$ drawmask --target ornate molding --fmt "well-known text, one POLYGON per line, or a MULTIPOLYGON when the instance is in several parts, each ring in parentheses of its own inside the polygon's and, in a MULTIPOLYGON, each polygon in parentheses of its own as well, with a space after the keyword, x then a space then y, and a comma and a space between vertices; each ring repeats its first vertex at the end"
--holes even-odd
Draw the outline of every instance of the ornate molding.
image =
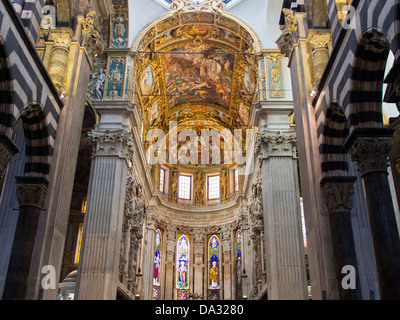
POLYGON ((216 12, 220 14, 225 10, 225 4, 220 0, 205 0, 201 3, 197 3, 197 4, 189 0, 175 0, 171 3, 170 8, 171 12, 175 14, 181 12, 201 11, 202 12, 216 12))

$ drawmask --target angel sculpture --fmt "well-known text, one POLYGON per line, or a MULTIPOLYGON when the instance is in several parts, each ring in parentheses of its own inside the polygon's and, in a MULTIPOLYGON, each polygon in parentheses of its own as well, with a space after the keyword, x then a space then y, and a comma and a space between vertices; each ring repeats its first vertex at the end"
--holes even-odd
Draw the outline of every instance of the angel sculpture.
POLYGON ((98 101, 102 99, 102 92, 104 89, 104 84, 106 75, 105 74, 105 70, 103 69, 98 69, 98 70, 91 74, 91 80, 88 86, 89 87, 93 86, 92 87, 90 91, 90 92, 94 98, 95 97, 98 101))

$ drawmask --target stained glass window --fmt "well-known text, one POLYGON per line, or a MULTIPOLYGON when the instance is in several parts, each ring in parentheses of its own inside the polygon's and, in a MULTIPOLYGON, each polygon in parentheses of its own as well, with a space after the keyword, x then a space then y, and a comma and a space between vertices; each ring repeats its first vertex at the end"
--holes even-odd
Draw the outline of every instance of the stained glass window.
POLYGON ((242 254, 241 249, 242 251, 241 236, 241 232, 239 229, 236 234, 235 241, 235 254, 237 259, 241 258, 242 254))
POLYGON ((191 199, 191 176, 183 175, 179 175, 179 198, 189 200, 191 199))
POLYGON ((209 289, 220 289, 220 281, 221 277, 220 268, 220 241, 218 235, 209 235, 208 246, 208 252, 209 274, 209 289))
POLYGON ((242 240, 241 231, 239 228, 236 233, 234 245, 235 246, 236 266, 236 278, 235 276, 236 282, 236 298, 238 299, 242 299, 242 240))
POLYGON ((159 183, 160 183, 159 187, 159 191, 162 193, 164 193, 164 189, 165 173, 165 169, 162 169, 161 167, 160 172, 160 179, 159 183))
POLYGON ((180 299, 187 296, 189 287, 189 283, 190 251, 190 236, 183 234, 178 234, 177 248, 176 253, 176 280, 177 298, 180 299), (185 292, 181 291, 185 289, 185 292))
POLYGON ((208 179, 208 198, 209 200, 218 199, 220 198, 220 176, 218 175, 214 175, 216 176, 209 176, 208 179))
POLYGON ((155 239, 154 264, 153 265, 153 295, 152 299, 155 300, 159 300, 160 298, 160 289, 161 281, 160 283, 161 275, 161 264, 162 260, 161 256, 162 244, 162 231, 159 229, 156 230, 155 239))

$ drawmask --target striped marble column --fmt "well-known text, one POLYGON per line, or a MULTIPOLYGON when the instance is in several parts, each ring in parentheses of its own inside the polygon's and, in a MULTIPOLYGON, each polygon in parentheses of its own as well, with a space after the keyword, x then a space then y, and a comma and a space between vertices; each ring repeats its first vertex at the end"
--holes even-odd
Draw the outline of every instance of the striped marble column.
POLYGON ((299 197, 299 190, 297 169, 295 132, 274 132, 269 131, 260 133, 258 140, 258 146, 262 149, 261 164, 265 241, 265 247, 268 299, 275 300, 300 300, 307 299, 307 290, 305 264, 301 230, 301 221, 299 197))
POLYGON ((95 150, 92 162, 92 166, 89 184, 87 208, 87 212, 85 216, 80 263, 79 265, 75 300, 112 300, 116 298, 119 269, 119 260, 122 230, 127 173, 127 156, 130 151, 131 134, 121 129, 113 131, 109 130, 101 131, 95 130, 90 133, 90 141, 95 144, 95 150))

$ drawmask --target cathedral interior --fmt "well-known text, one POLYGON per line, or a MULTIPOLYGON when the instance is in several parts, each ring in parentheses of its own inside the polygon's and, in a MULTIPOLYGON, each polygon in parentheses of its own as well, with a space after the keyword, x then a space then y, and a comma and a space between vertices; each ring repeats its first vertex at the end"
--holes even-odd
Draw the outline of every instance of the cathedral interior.
POLYGON ((18 0, 0 0, 0 297, 5 300, 400 300, 400 58, 400 0, 18 0))

